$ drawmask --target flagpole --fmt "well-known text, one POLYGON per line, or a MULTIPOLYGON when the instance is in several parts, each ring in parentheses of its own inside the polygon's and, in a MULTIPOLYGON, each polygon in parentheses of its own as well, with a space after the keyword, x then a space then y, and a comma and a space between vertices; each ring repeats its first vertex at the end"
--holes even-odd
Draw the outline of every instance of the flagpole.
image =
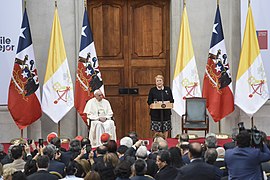
POLYGON ((221 134, 221 125, 220 121, 218 122, 219 128, 219 134, 221 134))
POLYGON ((26 10, 26 0, 24 0, 24 7, 26 10))
MULTIPOLYGON (((219 120, 218 124, 219 134, 221 134, 221 124, 219 120)), ((220 0, 217 0, 217 7, 219 7, 220 0)))
POLYGON ((219 1, 221 0, 217 0, 217 6, 219 6, 219 1))
POLYGON ((84 0, 84 5, 87 10, 87 0, 84 0))
POLYGON ((248 0, 248 7, 250 7, 250 0, 248 0))
POLYGON ((21 129, 21 138, 23 138, 23 129, 21 129))
POLYGON ((184 7, 186 7, 186 0, 183 1, 184 7))
POLYGON ((60 136, 60 121, 56 124, 58 124, 58 133, 57 134, 59 138, 60 136))
POLYGON ((252 115, 251 120, 251 129, 254 125, 254 120, 252 115))
POLYGON ((57 8, 57 0, 55 0, 55 8, 57 8))

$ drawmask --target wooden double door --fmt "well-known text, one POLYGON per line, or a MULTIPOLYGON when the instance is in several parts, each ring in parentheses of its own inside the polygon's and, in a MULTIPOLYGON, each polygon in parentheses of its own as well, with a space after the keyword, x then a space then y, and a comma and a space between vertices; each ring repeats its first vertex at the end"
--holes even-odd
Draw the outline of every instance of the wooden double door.
POLYGON ((151 87, 155 86, 155 75, 162 74, 165 78, 165 84, 169 86, 170 76, 170 23, 169 12, 170 0, 88 0, 87 6, 88 10, 88 14, 93 33, 95 45, 99 61, 100 69, 105 88, 106 99, 110 101, 114 114, 117 131, 117 137, 120 138, 127 134, 130 131, 136 131, 140 138, 144 138, 151 137, 149 109, 147 102, 148 93, 151 87))

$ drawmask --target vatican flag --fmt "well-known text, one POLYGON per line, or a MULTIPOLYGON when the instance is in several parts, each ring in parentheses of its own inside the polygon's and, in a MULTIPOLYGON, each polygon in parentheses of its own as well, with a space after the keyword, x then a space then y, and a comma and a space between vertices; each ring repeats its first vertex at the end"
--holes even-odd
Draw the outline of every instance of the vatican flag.
POLYGON ((57 6, 55 9, 54 18, 51 35, 50 45, 48 57, 47 67, 44 81, 42 99, 42 108, 43 112, 47 114, 55 123, 58 123, 63 117, 74 105, 74 100, 72 79, 71 78, 67 59, 62 34, 62 32, 58 15, 57 6))
POLYGON ((186 7, 184 7, 181 24, 179 41, 177 58, 176 63, 172 90, 174 101, 174 109, 177 114, 181 115, 185 113, 185 99, 189 97, 201 97, 201 93, 198 74, 197 69, 194 53, 193 49, 191 36, 189 26, 188 18, 187 14, 186 7))
POLYGON ((264 68, 260 53, 260 51, 254 23, 253 18, 251 7, 249 5, 246 23, 241 52, 239 66, 236 81, 235 100, 235 104, 251 117, 265 104, 269 97, 267 82, 264 68))

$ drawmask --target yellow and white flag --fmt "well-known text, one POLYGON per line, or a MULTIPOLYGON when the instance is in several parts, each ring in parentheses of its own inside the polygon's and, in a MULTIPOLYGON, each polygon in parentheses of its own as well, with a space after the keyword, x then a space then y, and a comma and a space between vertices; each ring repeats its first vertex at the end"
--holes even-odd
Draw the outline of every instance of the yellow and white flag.
POLYGON ((174 99, 174 110, 180 115, 185 114, 185 99, 189 97, 201 97, 201 92, 199 80, 196 63, 193 49, 191 36, 189 26, 188 18, 187 14, 186 7, 184 7, 181 24, 179 41, 177 57, 174 76, 173 83, 172 91, 174 99))
POLYGON ((269 96, 267 82, 263 64, 261 57, 256 31, 253 19, 252 11, 249 5, 246 23, 241 52, 239 66, 236 81, 235 100, 235 104, 251 117, 257 112, 264 103, 268 100, 269 96))
POLYGON ((63 117, 74 105, 74 99, 72 79, 71 78, 67 59, 64 44, 60 22, 57 7, 55 9, 53 25, 52 28, 50 44, 48 58, 47 67, 44 81, 42 99, 42 108, 43 112, 47 114, 55 123, 58 123, 63 117))

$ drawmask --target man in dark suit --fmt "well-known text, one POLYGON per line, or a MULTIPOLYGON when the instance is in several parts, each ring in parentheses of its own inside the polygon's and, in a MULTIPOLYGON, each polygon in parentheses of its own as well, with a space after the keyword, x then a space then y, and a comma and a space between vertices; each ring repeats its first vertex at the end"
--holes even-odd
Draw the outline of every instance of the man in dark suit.
POLYGON ((236 137, 238 134, 238 128, 233 128, 232 139, 232 141, 230 142, 225 143, 223 146, 225 150, 230 149, 234 149, 232 148, 236 147, 236 137))
POLYGON ((64 176, 65 178, 65 164, 61 162, 58 160, 56 159, 60 158, 60 152, 57 152, 55 145, 51 144, 49 144, 44 148, 43 153, 43 154, 48 156, 50 160, 49 163, 48 170, 51 174, 51 172, 58 174, 56 173, 59 173, 59 177, 63 178, 64 176))
POLYGON ((48 169, 49 161, 49 157, 45 155, 44 155, 37 157, 37 161, 38 171, 33 174, 27 177, 29 178, 26 179, 31 180, 56 180, 58 179, 57 176, 54 175, 49 173, 47 169, 48 169))
POLYGON ((225 162, 227 165, 228 170, 229 174, 229 179, 263 179, 261 167, 261 163, 270 160, 270 151, 264 143, 262 149, 251 147, 251 137, 250 132, 246 131, 247 130, 243 130, 237 135, 236 139, 237 145, 234 149, 230 149, 226 150, 225 155, 225 162))
POLYGON ((221 177, 223 177, 223 173, 224 175, 223 171, 213 164, 216 162, 216 161, 218 154, 215 148, 209 148, 205 151, 204 156, 204 161, 207 163, 211 165, 214 165, 216 174, 221 177))
POLYGON ((50 142, 52 144, 56 146, 56 148, 62 152, 66 152, 66 149, 62 147, 61 146, 61 139, 58 137, 53 138, 50 142))
POLYGON ((156 159, 156 163, 159 169, 155 176, 155 179, 158 180, 165 180, 163 179, 169 180, 173 180, 177 175, 177 169, 169 164, 171 164, 171 157, 172 159, 170 152, 167 150, 162 150, 160 151, 159 151, 156 159))
POLYGON ((203 150, 201 144, 197 143, 191 143, 189 149, 189 154, 190 162, 188 165, 181 167, 175 180, 199 180, 197 179, 204 180, 209 180, 220 179, 220 178, 217 174, 216 176, 215 168, 214 166, 206 163, 202 160, 202 154, 203 150))
POLYGON ((62 162, 67 166, 70 161, 74 159, 80 154, 81 148, 81 142, 78 140, 74 139, 70 141, 69 146, 69 150, 65 152, 61 152, 61 162, 62 162))
POLYGON ((219 169, 223 171, 223 176, 228 176, 228 172, 226 166, 224 158, 225 154, 225 149, 222 147, 218 147, 216 150, 218 154, 217 158, 213 165, 219 168, 219 169))
POLYGON ((103 145, 99 146, 98 146, 96 150, 97 157, 95 159, 94 157, 94 162, 92 166, 92 170, 98 172, 102 180, 103 179, 110 180, 115 179, 114 171, 113 173, 114 168, 111 163, 105 163, 104 156, 108 153, 108 149, 107 146, 103 145))
POLYGON ((179 141, 178 146, 179 147, 183 150, 182 159, 184 163, 185 164, 189 164, 190 162, 190 160, 188 156, 189 146, 189 138, 188 134, 184 133, 179 136, 179 140, 177 141, 179 141))
POLYGON ((134 175, 131 179, 130 177, 130 180, 152 180, 154 179, 150 176, 146 175, 145 174, 147 170, 147 163, 142 159, 137 159, 134 164, 133 166, 135 173, 135 177, 134 175))
POLYGON ((106 146, 102 145, 98 147, 97 146, 96 153, 97 157, 94 158, 93 170, 95 168, 95 164, 96 165, 99 163, 104 163, 104 159, 103 159, 105 154, 108 152, 108 148, 106 146))
POLYGON ((156 161, 152 160, 154 159, 149 159, 147 153, 148 155, 147 147, 143 145, 141 146, 137 149, 135 156, 136 156, 136 159, 141 159, 145 160, 145 161, 147 165, 147 172, 146 170, 145 175, 151 175, 149 176, 154 177, 158 170, 158 165, 157 167, 156 161))

